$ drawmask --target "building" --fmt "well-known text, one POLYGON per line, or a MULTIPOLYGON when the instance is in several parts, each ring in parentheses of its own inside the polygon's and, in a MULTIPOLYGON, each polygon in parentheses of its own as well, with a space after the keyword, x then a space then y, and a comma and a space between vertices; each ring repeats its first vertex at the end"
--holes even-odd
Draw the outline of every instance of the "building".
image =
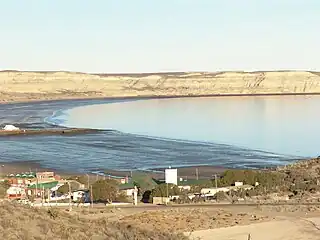
POLYGON ((218 188, 202 188, 200 192, 203 195, 214 195, 218 192, 229 192, 230 190, 230 188, 228 187, 222 187, 218 188))
POLYGON ((149 190, 151 190, 150 191, 158 186, 158 183, 154 180, 150 174, 139 172, 134 172, 132 175, 130 182, 134 183, 139 189, 139 190, 142 195, 144 191, 149 190))
POLYGON ((241 185, 237 186, 231 186, 215 188, 202 188, 201 190, 201 194, 206 195, 214 195, 218 192, 225 192, 234 191, 245 190, 249 190, 253 188, 255 188, 251 185, 241 185))
POLYGON ((10 185, 15 186, 19 186, 21 187, 29 185, 30 183, 36 179, 36 175, 34 173, 30 172, 26 173, 11 174, 5 177, 5 181, 6 179, 8 181, 10 185))
POLYGON ((207 184, 211 184, 210 180, 206 179, 195 179, 185 180, 181 178, 180 178, 177 184, 179 189, 187 191, 190 191, 191 189, 191 187, 196 187, 203 186, 207 184))
POLYGON ((26 197, 26 193, 24 188, 22 187, 15 186, 11 186, 11 188, 10 186, 8 190, 7 188, 7 197, 10 199, 21 199, 26 197))
POLYGON ((132 183, 123 183, 125 184, 120 184, 119 186, 119 190, 120 192, 125 194, 127 196, 133 196, 135 189, 135 185, 132 183))
POLYGON ((172 184, 173 184, 177 185, 178 181, 178 178, 177 169, 173 169, 170 167, 167 169, 165 169, 165 183, 172 184))
POLYGON ((158 205, 165 205, 169 203, 170 202, 170 198, 168 197, 153 197, 153 204, 158 205))
POLYGON ((50 181, 52 182, 34 183, 32 184, 26 188, 28 197, 29 196, 41 196, 45 195, 49 193, 49 196, 51 196, 51 189, 57 186, 59 182, 57 181, 50 181))
POLYGON ((91 202, 90 201, 90 191, 88 190, 81 189, 83 190, 76 190, 71 193, 72 201, 77 202, 82 201, 83 199, 83 203, 91 202))
POLYGON ((42 180, 56 180, 55 177, 55 176, 54 172, 37 172, 36 175, 37 179, 41 181, 42 180))

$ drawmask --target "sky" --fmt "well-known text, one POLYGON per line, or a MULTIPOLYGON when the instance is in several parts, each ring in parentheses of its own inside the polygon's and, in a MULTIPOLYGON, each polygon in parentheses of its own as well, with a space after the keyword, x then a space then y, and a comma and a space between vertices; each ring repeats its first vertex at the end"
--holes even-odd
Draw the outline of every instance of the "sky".
POLYGON ((47 70, 54 71, 58 70, 102 73, 154 72, 165 71, 229 71, 242 70, 246 71, 265 70, 320 70, 320 0, 314 0, 118 0, 11 0, 0 2, 0 70, 12 69, 16 70, 41 71, 47 70))

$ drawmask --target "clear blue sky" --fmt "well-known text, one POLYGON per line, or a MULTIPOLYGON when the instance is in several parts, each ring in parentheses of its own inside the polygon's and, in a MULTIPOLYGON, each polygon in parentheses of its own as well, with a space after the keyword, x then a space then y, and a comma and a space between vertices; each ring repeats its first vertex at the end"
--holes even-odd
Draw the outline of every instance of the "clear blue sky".
POLYGON ((135 72, 180 71, 261 70, 284 69, 297 69, 320 70, 320 0, 122 0, 8 0, 0 2, 0 69, 35 70, 62 70, 92 72, 135 72))

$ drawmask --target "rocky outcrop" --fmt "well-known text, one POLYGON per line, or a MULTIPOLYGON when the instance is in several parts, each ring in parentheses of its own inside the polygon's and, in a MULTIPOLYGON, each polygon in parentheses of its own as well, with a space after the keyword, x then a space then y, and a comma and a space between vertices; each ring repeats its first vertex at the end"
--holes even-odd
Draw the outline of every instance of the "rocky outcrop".
POLYGON ((5 101, 43 99, 75 98, 94 97, 114 97, 137 96, 178 96, 223 95, 278 94, 305 94, 320 93, 320 73, 314 72, 290 71, 258 72, 218 72, 214 73, 202 72, 159 73, 145 74, 90 74, 71 72, 34 72, 2 71, 0 74, 0 100, 5 101))

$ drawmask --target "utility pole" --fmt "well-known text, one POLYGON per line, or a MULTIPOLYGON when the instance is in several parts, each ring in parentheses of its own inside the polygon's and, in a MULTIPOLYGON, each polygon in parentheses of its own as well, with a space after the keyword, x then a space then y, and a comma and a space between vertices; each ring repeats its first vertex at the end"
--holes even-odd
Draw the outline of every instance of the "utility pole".
POLYGON ((169 194, 168 183, 166 183, 166 196, 167 194, 166 202, 166 206, 168 202, 169 194))
POLYGON ((196 168, 196 179, 199 180, 198 174, 199 176, 198 169, 199 168, 196 168))
POLYGON ((71 186, 69 181, 66 183, 68 183, 69 191, 69 210, 71 213, 72 209, 71 198, 71 186))
POLYGON ((90 187, 90 192, 91 204, 92 209, 93 207, 93 198, 92 185, 90 187))
POLYGON ((35 173, 36 177, 36 192, 35 190, 36 194, 35 201, 36 201, 38 194, 38 182, 37 169, 36 170, 36 175, 35 173))
POLYGON ((44 204, 45 200, 45 194, 44 185, 42 188, 42 206, 44 204))
POLYGON ((217 190, 217 175, 215 173, 214 177, 215 175, 215 187, 217 190))
POLYGON ((90 182, 90 179, 89 174, 86 174, 87 178, 87 187, 89 191, 90 182))

